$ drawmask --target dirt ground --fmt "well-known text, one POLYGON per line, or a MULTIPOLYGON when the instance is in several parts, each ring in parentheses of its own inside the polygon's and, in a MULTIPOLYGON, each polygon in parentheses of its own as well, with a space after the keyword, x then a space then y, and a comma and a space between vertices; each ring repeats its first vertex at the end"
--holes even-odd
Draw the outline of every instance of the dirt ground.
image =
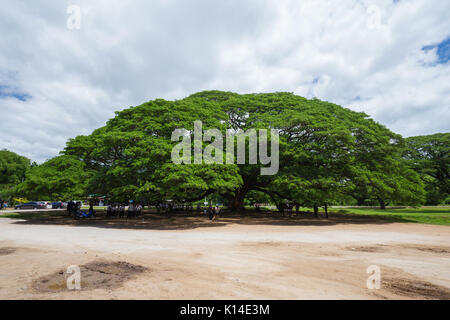
POLYGON ((46 219, 28 221, 0 218, 0 299, 450 299, 450 227, 407 223, 392 223, 371 218, 349 217, 333 217, 329 220, 298 217, 233 216, 222 217, 214 224, 204 217, 151 215, 128 221, 98 219, 87 221, 73 221, 63 215, 46 219), (78 265, 81 271, 81 291, 67 290, 67 267, 78 265), (381 289, 367 289, 367 268, 373 265, 379 266, 381 271, 381 289))

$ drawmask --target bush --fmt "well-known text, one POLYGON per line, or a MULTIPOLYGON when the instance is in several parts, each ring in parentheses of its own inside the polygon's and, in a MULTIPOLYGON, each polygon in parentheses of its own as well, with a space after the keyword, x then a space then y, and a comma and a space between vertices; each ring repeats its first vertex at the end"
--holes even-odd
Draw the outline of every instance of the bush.
POLYGON ((442 204, 446 205, 450 205, 450 196, 447 196, 445 200, 444 200, 442 204))

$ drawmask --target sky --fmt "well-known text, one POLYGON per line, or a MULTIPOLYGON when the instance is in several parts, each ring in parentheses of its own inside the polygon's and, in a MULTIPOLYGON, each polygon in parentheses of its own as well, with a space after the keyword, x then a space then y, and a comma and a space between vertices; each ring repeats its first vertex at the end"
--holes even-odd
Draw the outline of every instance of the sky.
POLYGON ((114 116, 114 112, 158 98, 178 100, 201 90, 222 90, 243 93, 286 91, 309 98, 314 97, 341 105, 356 111, 362 111, 404 137, 450 131, 450 1, 434 0, 347 0, 343 1, 305 0, 191 0, 187 1, 157 0, 124 0, 118 1, 58 0, 0 0, 0 149, 6 148, 40 163, 59 154, 68 139, 80 135, 87 135, 114 116))

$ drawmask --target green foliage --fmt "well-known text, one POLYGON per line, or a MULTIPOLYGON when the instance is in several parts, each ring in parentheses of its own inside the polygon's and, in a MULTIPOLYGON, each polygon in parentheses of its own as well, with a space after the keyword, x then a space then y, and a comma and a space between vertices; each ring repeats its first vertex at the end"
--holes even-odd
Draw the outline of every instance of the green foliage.
POLYGON ((26 173, 30 167, 30 160, 25 157, 16 154, 7 150, 0 150, 0 199, 3 200, 11 198, 14 194, 14 189, 16 185, 23 181, 25 177, 26 173))
POLYGON ((448 196, 443 202, 444 205, 450 205, 450 196, 448 196))
POLYGON ((251 94, 241 95, 229 92, 208 91, 197 93, 179 101, 167 101, 159 99, 121 111, 103 127, 86 136, 80 136, 68 142, 64 154, 82 161, 87 169, 94 172, 88 188, 117 200, 135 198, 143 199, 153 202, 169 199, 182 202, 193 202, 211 194, 226 198, 230 207, 241 208, 250 191, 258 191, 278 205, 286 201, 312 206, 321 205, 341 199, 350 195, 358 199, 374 199, 382 204, 389 202, 408 204, 420 204, 423 200, 423 186, 417 175, 405 165, 400 156, 403 139, 364 114, 351 111, 334 104, 315 99, 311 100, 288 93, 251 94), (226 130, 270 129, 274 128, 280 130, 280 169, 278 174, 273 176, 260 176, 261 164, 248 165, 176 165, 171 162, 171 150, 177 142, 171 141, 171 133, 178 128, 185 128, 192 133, 195 120, 203 121, 203 130, 218 128, 225 135, 226 130))
POLYGON ((450 133, 439 133, 434 135, 411 137, 406 139, 406 147, 403 154, 409 165, 412 168, 419 174, 425 185, 426 193, 426 204, 433 205, 444 203, 446 198, 450 197, 450 133))
POLYGON ((71 156, 63 155, 51 159, 44 163, 34 167, 26 174, 26 178, 24 182, 18 185, 17 190, 18 193, 30 199, 66 200, 80 198, 86 196, 89 183, 92 176, 92 172, 86 169, 85 164, 81 161, 71 156))
POLYGON ((92 180, 91 189, 117 200, 126 200, 132 198, 137 198, 153 202, 169 199, 188 202, 194 201, 214 192, 222 192, 236 187, 241 182, 235 166, 218 165, 198 166, 179 166, 171 163, 171 151, 176 142, 171 141, 172 132, 178 128, 193 129, 194 120, 202 120, 205 127, 213 128, 222 126, 220 120, 225 118, 225 114, 214 104, 208 104, 200 100, 171 102, 159 99, 117 113, 116 117, 108 122, 106 126, 95 131, 89 137, 81 136, 69 141, 65 150, 65 154, 74 156, 83 161, 89 169, 95 170, 96 173, 92 180))

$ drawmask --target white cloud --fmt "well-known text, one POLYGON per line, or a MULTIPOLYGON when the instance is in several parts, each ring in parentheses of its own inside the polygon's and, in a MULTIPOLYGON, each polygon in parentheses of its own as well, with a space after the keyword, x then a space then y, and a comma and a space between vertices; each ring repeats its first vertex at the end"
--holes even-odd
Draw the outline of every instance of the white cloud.
POLYGON ((68 30, 66 26, 67 8, 72 1, 2 1, 0 19, 0 83, 32 96, 24 102, 10 96, 0 98, 1 125, 0 130, 0 148, 7 148, 40 162, 58 154, 68 138, 89 133, 106 122, 118 110, 156 98, 175 99, 206 89, 218 89, 238 92, 289 91, 308 97, 313 96, 367 113, 393 130, 406 136, 449 131, 450 107, 450 64, 436 65, 436 50, 423 51, 422 46, 438 43, 450 35, 450 2, 437 0, 398 1, 296 1, 257 0, 249 1, 155 1, 133 0, 116 2, 77 0, 82 11, 81 30, 68 30))

